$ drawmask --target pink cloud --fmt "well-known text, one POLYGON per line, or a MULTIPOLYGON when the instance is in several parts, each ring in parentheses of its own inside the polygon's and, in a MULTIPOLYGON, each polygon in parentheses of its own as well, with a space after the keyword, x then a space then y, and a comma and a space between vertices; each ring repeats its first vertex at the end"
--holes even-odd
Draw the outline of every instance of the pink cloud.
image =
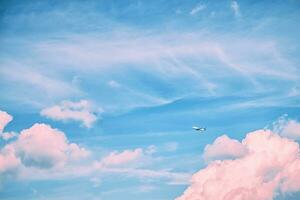
POLYGON ((300 139, 300 123, 295 120, 288 120, 284 127, 283 128, 281 132, 281 135, 286 137, 296 139, 300 139))
POLYGON ((15 147, 16 154, 22 161, 25 166, 33 166, 37 167, 46 168, 63 165, 68 161, 75 160, 88 156, 89 152, 83 148, 78 147, 78 145, 73 143, 69 143, 64 133, 56 129, 54 129, 50 126, 45 124, 34 124, 31 128, 22 130, 16 141, 11 144, 15 147))
POLYGON ((142 149, 138 148, 137 149, 131 150, 123 150, 125 151, 118 153, 120 152, 115 151, 111 152, 108 156, 104 157, 101 161, 102 164, 106 166, 111 166, 120 165, 132 162, 137 160, 141 158, 144 154, 142 149))
POLYGON ((17 136, 17 133, 13 132, 3 132, 5 133, 0 133, 0 137, 4 140, 6 141, 11 139, 17 136))
POLYGON ((272 123, 271 130, 276 133, 281 135, 281 136, 293 139, 299 140, 300 138, 300 123, 297 121, 293 119, 290 119, 287 114, 283 114, 285 115, 280 116, 277 120, 272 123))
MULTIPOLYGON (((16 175, 22 170, 22 173, 34 170, 38 171, 42 169, 57 169, 75 161, 79 160, 88 156, 90 152, 74 143, 70 143, 67 139, 64 133, 45 124, 39 124, 37 123, 28 129, 24 129, 18 135, 13 132, 0 133, 3 139, 9 139, 12 137, 17 137, 16 139, 10 142, 0 149, 0 175, 11 172, 16 175)), ((4 112, 1 111, 2 127, 10 121, 11 121, 13 117, 4 112)))
POLYGON ((71 120, 82 122, 82 124, 86 127, 90 128, 97 118, 95 114, 93 114, 92 109, 91 103, 86 100, 82 100, 78 102, 65 101, 60 104, 61 105, 57 105, 47 108, 46 108, 41 111, 41 115, 55 120, 60 120, 64 121, 71 120))
POLYGON ((183 194, 176 200, 264 200, 270 200, 274 198, 278 191, 282 193, 296 191, 300 190, 300 166, 299 147, 298 143, 278 135, 270 131, 259 130, 248 134, 241 144, 248 150, 242 157, 232 160, 215 161, 211 163, 205 168, 194 174, 191 180, 191 184, 183 194))
POLYGON ((15 153, 15 149, 10 145, 6 145, 2 150, 1 148, 0 155, 0 175, 3 173, 11 171, 18 168, 21 164, 21 163, 20 159, 16 157, 15 153))
POLYGON ((206 145, 203 156, 206 161, 221 159, 232 158, 237 158, 242 156, 246 154, 247 150, 243 144, 242 144, 237 140, 232 139, 227 136, 228 135, 224 135, 219 137, 215 140, 213 144, 210 144, 206 145))
POLYGON ((13 117, 7 113, 8 112, 2 111, 0 109, 0 133, 3 132, 4 129, 7 124, 11 121, 12 121, 13 117))

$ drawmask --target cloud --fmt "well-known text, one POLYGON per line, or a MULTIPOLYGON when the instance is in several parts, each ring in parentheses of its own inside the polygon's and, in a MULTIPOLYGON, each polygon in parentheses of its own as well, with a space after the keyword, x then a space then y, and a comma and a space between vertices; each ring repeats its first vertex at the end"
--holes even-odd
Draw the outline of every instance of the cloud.
POLYGON ((191 184, 187 189, 182 196, 178 197, 177 200, 224 200, 236 200, 240 199, 247 200, 268 200, 272 199, 279 193, 293 192, 300 190, 300 166, 299 147, 298 143, 278 135, 270 131, 259 130, 248 134, 241 144, 247 149, 247 153, 241 157, 233 160, 218 160, 211 163, 205 168, 194 174, 191 180, 191 184))
POLYGON ((295 139, 300 139, 300 123, 298 121, 294 120, 289 120, 285 126, 284 127, 281 133, 282 136, 295 139))
POLYGON ((69 143, 63 132, 53 128, 48 125, 44 124, 34 124, 31 128, 22 130, 16 141, 11 142, 2 148, 0 152, 0 172, 4 173, 5 172, 15 168, 24 167, 40 169, 49 169, 55 167, 62 167, 69 162, 76 161, 86 157, 89 155, 89 151, 88 151, 74 143, 69 143))
POLYGON ((206 9, 206 5, 202 4, 199 4, 193 8, 190 12, 190 15, 195 15, 199 12, 205 9, 206 9))
MULTIPOLYGON (((88 156, 90 152, 74 143, 70 143, 67 139, 64 133, 46 124, 41 124, 35 123, 32 127, 23 130, 18 134, 11 132, 3 133, 2 136, 5 139, 9 139, 12 137, 17 137, 15 141, 10 142, 0 149, 0 175, 2 175, 11 172, 15 175, 19 175, 20 169, 24 172, 32 171, 37 172, 36 170, 43 169, 49 169, 63 167, 67 164, 73 162, 78 161, 88 156)), ((2 111, 1 114, 3 126, 14 118, 13 117, 2 111)))
POLYGON ((210 144, 206 145, 203 156, 206 161, 221 159, 236 158, 244 156, 247 152, 247 150, 245 146, 237 140, 232 139, 227 136, 228 135, 224 135, 219 137, 215 140, 213 144, 210 144))
POLYGON ((285 115, 280 116, 276 121, 272 123, 272 127, 271 128, 274 132, 279 134, 285 137, 293 139, 298 140, 300 139, 300 123, 297 121, 293 119, 289 119, 288 115, 287 114, 283 114, 285 115))
POLYGON ((122 152, 115 151, 111 152, 108 156, 104 157, 101 161, 102 164, 106 166, 115 166, 120 165, 127 164, 131 162, 135 161, 139 159, 143 156, 144 156, 143 150, 140 148, 136 148, 138 149, 130 150, 125 150, 122 152))
POLYGON ((3 132, 5 133, 0 133, 0 138, 1 138, 6 141, 11 139, 17 136, 17 133, 13 132, 3 132))
POLYGON ((0 176, 5 173, 12 171, 13 171, 18 168, 21 164, 21 162, 19 158, 15 156, 15 150, 12 145, 8 145, 6 146, 0 150, 0 176))
POLYGON ((148 179, 166 179, 168 184, 171 185, 186 185, 190 176, 191 175, 187 173, 173 172, 169 170, 152 170, 148 169, 130 168, 105 168, 107 169, 103 169, 103 171, 111 173, 123 174, 128 176, 137 177, 143 180, 148 179))
POLYGON ((0 66, 0 74, 3 78, 3 85, 10 88, 14 88, 14 90, 9 90, 7 95, 10 101, 17 101, 23 104, 25 103, 39 108, 43 106, 47 103, 55 101, 63 98, 67 98, 73 95, 80 95, 81 91, 73 84, 66 80, 60 79, 56 72, 53 71, 49 72, 51 69, 44 66, 40 69, 39 64, 33 63, 28 63, 24 61, 20 60, 17 63, 14 58, 13 61, 8 61, 0 66), (17 83, 19 87, 14 87, 17 83))
POLYGON ((154 158, 150 156, 157 150, 155 146, 151 145, 145 149, 139 148, 132 150, 128 149, 121 152, 113 151, 107 156, 103 158, 99 161, 94 163, 94 170, 102 173, 117 174, 125 175, 131 177, 135 177, 140 179, 144 181, 145 179, 149 180, 150 179, 161 179, 166 180, 166 183, 172 185, 186 185, 190 176, 190 173, 174 172, 169 169, 157 169, 157 170, 141 168, 141 166, 145 166, 146 163, 152 162, 154 158))
MULTIPOLYGON (((146 165, 153 162, 156 159, 150 156, 156 151, 156 146, 150 146, 145 149, 140 148, 132 149, 128 149, 121 151, 113 151, 106 156, 99 160, 90 160, 86 159, 91 152, 74 143, 70 143, 63 132, 46 124, 40 124, 36 123, 32 127, 23 130, 17 135, 17 139, 6 144, 0 151, 0 176, 11 174, 16 178, 26 180, 42 180, 57 179, 73 177, 92 177, 103 174, 114 174, 137 178, 144 180, 160 179, 164 180, 169 184, 186 184, 190 174, 186 173, 174 172, 169 169, 158 169, 154 170, 145 168, 146 165)), ((100 186, 101 181, 97 177, 94 179, 90 179, 95 188, 100 186)))
POLYGON ((178 148, 178 143, 176 142, 168 142, 164 144, 163 148, 165 151, 172 152, 176 151, 178 148))
POLYGON ((120 88, 121 86, 118 82, 114 80, 111 80, 106 83, 112 88, 120 88))
POLYGON ((16 141, 10 144, 14 147, 16 154, 22 161, 25 166, 31 166, 39 168, 49 168, 59 166, 63 166, 69 161, 75 161, 88 156, 89 152, 83 148, 74 143, 69 143, 64 133, 45 124, 35 124, 28 129, 22 130, 16 141))
POLYGON ((54 120, 61 120, 65 121, 69 120, 80 121, 85 127, 90 128, 97 118, 95 114, 92 113, 92 107, 90 102, 86 100, 80 100, 79 102, 65 101, 63 101, 60 105, 56 105, 48 108, 43 109, 40 113, 43 116, 50 118, 54 120))
POLYGON ((13 117, 7 113, 8 112, 2 111, 0 109, 0 138, 2 138, 4 140, 8 140, 12 138, 17 136, 18 135, 14 132, 3 132, 3 131, 5 127, 9 122, 13 120, 13 117))
POLYGON ((239 6, 237 2, 238 1, 231 1, 231 8, 234 13, 235 16, 238 17, 240 16, 240 11, 239 6))
POLYGON ((2 133, 6 125, 11 121, 12 121, 13 117, 7 113, 8 112, 2 111, 0 109, 0 133, 2 133))

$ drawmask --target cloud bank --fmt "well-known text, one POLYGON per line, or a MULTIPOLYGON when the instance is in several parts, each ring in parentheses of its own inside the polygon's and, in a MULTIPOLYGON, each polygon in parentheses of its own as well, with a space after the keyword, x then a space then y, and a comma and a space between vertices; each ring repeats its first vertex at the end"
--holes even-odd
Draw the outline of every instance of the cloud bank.
MULTIPOLYGON (((169 169, 163 169, 151 170, 143 168, 155 159, 151 156, 155 149, 154 145, 144 149, 140 148, 132 149, 126 149, 122 151, 113 151, 99 160, 89 159, 86 157, 92 158, 91 152, 75 143, 69 142, 65 134, 60 130, 53 128, 49 125, 36 123, 28 129, 24 129, 17 135, 15 140, 9 141, 5 146, 0 149, 0 177, 4 177, 3 181, 8 177, 15 179, 34 180, 39 180, 74 177, 96 177, 102 174, 113 174, 138 178, 142 180, 146 179, 164 179, 170 184, 185 184, 190 174, 173 172, 169 169)), ((7 123, 12 117, 6 113, 4 115, 7 123)))
POLYGON ((194 174, 191 180, 191 184, 187 189, 182 196, 178 197, 177 200, 272 200, 278 193, 281 194, 288 192, 292 192, 300 190, 300 167, 299 144, 289 139, 284 138, 270 131, 260 130, 247 134, 246 138, 239 144, 234 140, 224 137, 218 138, 210 148, 215 149, 222 146, 225 140, 229 144, 235 144, 236 147, 241 145, 247 150, 242 157, 231 160, 217 160, 211 163, 205 168, 194 174), (220 142, 222 145, 218 145, 220 142))
POLYGON ((48 108, 43 109, 40 114, 43 116, 47 117, 54 120, 60 120, 65 121, 72 120, 81 122, 85 127, 90 128, 97 118, 95 114, 93 114, 92 110, 92 106, 90 102, 86 100, 82 100, 78 102, 67 101, 63 101, 60 105, 56 105, 48 108))

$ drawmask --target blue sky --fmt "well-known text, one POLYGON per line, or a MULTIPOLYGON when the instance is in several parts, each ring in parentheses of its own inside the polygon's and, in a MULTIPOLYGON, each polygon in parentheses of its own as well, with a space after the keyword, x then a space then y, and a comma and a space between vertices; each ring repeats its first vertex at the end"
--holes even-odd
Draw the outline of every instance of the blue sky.
MULTIPOLYGON (((3 130, 16 133, 13 138, 0 141, 2 152, 8 146, 17 146, 23 131, 36 123, 45 124, 61 131, 65 135, 67 148, 73 143, 89 152, 89 156, 76 162, 63 160, 64 164, 45 168, 36 160, 40 155, 29 161, 21 156, 22 168, 0 174, 0 198, 7 199, 103 199, 109 200, 130 199, 160 200, 173 199, 181 195, 189 185, 188 180, 192 174, 208 165, 203 158, 205 146, 224 134, 240 141, 251 131, 262 129, 272 129, 275 133, 274 124, 286 113, 285 120, 300 121, 300 59, 300 29, 298 25, 300 17, 300 4, 297 0, 277 1, 139 1, 32 1, 12 1, 0 2, 0 109, 14 118, 3 130), (132 158, 121 163, 105 165, 109 156, 121 159, 118 155, 132 158), (195 125, 205 126, 208 130, 200 135, 190 128, 195 125), (96 163, 100 166, 91 169, 96 163)), ((300 194, 296 191, 277 195, 273 199, 298 199, 300 194)))

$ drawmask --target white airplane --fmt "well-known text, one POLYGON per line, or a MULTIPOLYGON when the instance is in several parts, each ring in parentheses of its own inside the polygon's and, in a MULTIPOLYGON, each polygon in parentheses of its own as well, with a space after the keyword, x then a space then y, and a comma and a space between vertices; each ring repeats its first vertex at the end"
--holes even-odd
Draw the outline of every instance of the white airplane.
POLYGON ((197 127, 195 126, 191 128, 195 129, 193 130, 200 131, 201 132, 206 131, 206 128, 202 127, 197 127))

